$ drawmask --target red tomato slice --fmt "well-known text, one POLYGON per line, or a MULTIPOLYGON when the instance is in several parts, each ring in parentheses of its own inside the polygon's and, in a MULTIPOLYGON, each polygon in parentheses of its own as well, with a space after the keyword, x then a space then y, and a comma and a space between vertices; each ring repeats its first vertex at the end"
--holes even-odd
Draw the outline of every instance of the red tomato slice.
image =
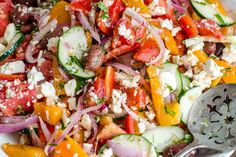
POLYGON ((103 79, 99 77, 98 76, 95 80, 93 87, 94 85, 94 93, 97 95, 99 99, 104 98, 106 93, 105 88, 105 83, 104 79, 103 79))
POLYGON ((146 63, 150 62, 153 59, 159 55, 160 51, 159 47, 158 46, 158 45, 154 39, 150 38, 148 38, 143 44, 140 48, 134 55, 134 59, 138 61, 140 61, 146 63))
POLYGON ((11 5, 12 4, 8 1, 3 1, 5 2, 0 2, 0 27, 1 25, 0 30, 0 36, 1 38, 4 34, 6 28, 10 21, 9 20, 9 14, 12 8, 11 5))
POLYGON ((91 4, 91 0, 74 0, 71 2, 71 6, 72 10, 77 11, 81 11, 85 14, 89 14, 89 12, 90 12, 92 8, 91 4))
POLYGON ((207 36, 213 36, 217 38, 222 38, 224 36, 222 32, 221 33, 220 28, 213 20, 209 19, 208 20, 206 19, 202 19, 197 23, 197 27, 200 35, 207 36))
POLYGON ((122 0, 114 0, 114 1, 111 6, 108 2, 111 2, 105 0, 104 3, 104 5, 108 7, 108 19, 104 19, 104 11, 101 10, 99 14, 99 16, 97 20, 98 26, 101 31, 106 34, 108 34, 112 33, 113 27, 114 29, 115 24, 118 20, 122 14, 125 9, 125 6, 122 0))
POLYGON ((140 88, 138 89, 130 88, 126 90, 127 96, 127 104, 129 107, 134 106, 138 108, 139 109, 145 109, 145 106, 147 102, 146 97, 147 95, 144 89, 140 88))
POLYGON ((3 97, 3 94, 0 94, 4 99, 1 99, 0 102, 1 103, 3 107, 0 108, 0 112, 1 112, 6 116, 10 116, 22 114, 29 111, 33 108, 32 106, 32 102, 36 97, 37 94, 36 89, 34 89, 30 90, 28 87, 28 83, 22 83, 18 85, 14 85, 10 87, 9 87, 14 94, 15 92, 15 96, 14 97, 6 98, 6 90, 4 91, 5 93, 5 97, 3 97))
POLYGON ((53 67, 53 62, 49 60, 47 60, 43 62, 41 66, 39 66, 39 71, 42 72, 46 80, 49 81, 53 79, 53 70, 52 65, 53 67))
POLYGON ((133 116, 128 115, 125 120, 125 131, 129 134, 133 134, 135 132, 134 127, 134 121, 132 117, 133 116))
POLYGON ((185 32, 188 36, 190 38, 197 36, 199 33, 197 27, 197 26, 192 18, 188 15, 185 15, 181 17, 180 16, 179 21, 180 25, 185 32))

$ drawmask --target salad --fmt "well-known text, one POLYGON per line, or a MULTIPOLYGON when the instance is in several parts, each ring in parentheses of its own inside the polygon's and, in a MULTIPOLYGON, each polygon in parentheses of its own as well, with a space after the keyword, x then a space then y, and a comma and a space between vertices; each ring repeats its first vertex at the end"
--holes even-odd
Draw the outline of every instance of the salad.
MULTIPOLYGON (((48 156, 57 157, 86 157, 90 156, 107 157, 166 157, 173 156, 179 151, 192 142, 193 138, 187 129, 188 117, 191 106, 198 97, 208 89, 224 83, 236 83, 236 50, 235 21, 230 18, 219 0, 73 0, 69 1, 49 0, 0 0, 0 133, 10 133, 17 132, 20 136, 18 144, 5 144, 1 147, 9 157, 44 157, 48 156)), ((192 156, 197 154, 193 151, 192 156)))

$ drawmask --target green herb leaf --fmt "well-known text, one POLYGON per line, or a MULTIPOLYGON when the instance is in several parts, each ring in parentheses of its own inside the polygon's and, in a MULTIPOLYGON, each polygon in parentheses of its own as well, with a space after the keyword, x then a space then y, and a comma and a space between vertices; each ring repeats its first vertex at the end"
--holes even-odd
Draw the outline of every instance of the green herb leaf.
POLYGON ((108 19, 109 17, 108 13, 108 9, 104 4, 103 2, 98 2, 98 8, 104 12, 102 16, 103 19, 108 19))
POLYGON ((165 106, 165 112, 170 115, 173 116, 177 115, 176 114, 176 112, 175 112, 169 108, 170 107, 165 106))

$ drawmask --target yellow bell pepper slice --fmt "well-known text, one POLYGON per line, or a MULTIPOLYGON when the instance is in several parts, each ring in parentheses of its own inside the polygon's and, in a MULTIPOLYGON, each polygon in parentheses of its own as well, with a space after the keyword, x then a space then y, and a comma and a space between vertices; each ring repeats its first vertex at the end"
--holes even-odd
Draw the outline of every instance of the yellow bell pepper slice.
POLYGON ((214 60, 218 66, 224 67, 223 71, 222 69, 223 73, 222 79, 224 83, 236 83, 236 67, 231 65, 228 63, 224 61, 220 60, 214 60))
POLYGON ((150 80, 151 91, 153 103, 154 110, 155 110, 157 122, 162 126, 176 125, 180 123, 180 108, 178 103, 177 102, 170 104, 164 104, 164 100, 161 89, 161 83, 158 77, 156 72, 156 68, 152 66, 149 66, 147 70, 150 80))
POLYGON ((75 142, 72 138, 66 137, 60 144, 56 146, 53 153, 53 157, 71 157, 76 156, 76 153, 78 157, 89 157, 89 156, 76 141, 75 142))
POLYGON ((49 14, 51 18, 52 19, 56 19, 58 23, 58 24, 69 23, 71 22, 71 20, 70 16, 69 11, 66 10, 66 8, 69 4, 67 2, 63 1, 60 1, 56 3, 56 4, 51 10, 49 14))
POLYGON ((53 83, 54 87, 56 90, 56 94, 57 96, 64 95, 65 95, 64 85, 66 81, 65 80, 61 75, 61 73, 59 71, 59 67, 58 62, 56 57, 54 57, 53 62, 53 80, 54 78, 53 83))
POLYGON ((172 34, 169 30, 165 29, 164 28, 162 34, 161 32, 161 37, 164 41, 165 44, 168 50, 170 50, 170 54, 173 55, 181 55, 176 42, 172 34))
POLYGON ((60 107, 54 106, 48 106, 44 104, 46 103, 42 102, 40 103, 34 103, 34 111, 36 115, 40 116, 43 120, 49 124, 54 125, 60 121, 62 117, 62 109, 60 107))
POLYGON ((192 53, 198 58, 199 62, 200 63, 204 63, 209 59, 208 55, 203 51, 201 50, 197 50, 192 53))
POLYGON ((146 18, 147 17, 151 17, 149 9, 145 4, 143 0, 122 0, 125 5, 130 8, 135 8, 140 14, 144 14, 146 18))
POLYGON ((38 147, 24 145, 16 144, 17 145, 11 144, 4 144, 2 147, 5 153, 10 157, 46 157, 46 156, 43 149, 38 147))

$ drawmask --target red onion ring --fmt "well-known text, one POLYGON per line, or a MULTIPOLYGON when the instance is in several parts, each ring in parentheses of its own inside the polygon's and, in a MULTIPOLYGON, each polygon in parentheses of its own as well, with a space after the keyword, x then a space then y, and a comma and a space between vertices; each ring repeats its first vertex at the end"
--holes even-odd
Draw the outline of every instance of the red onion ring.
POLYGON ((48 142, 49 138, 50 140, 51 134, 46 125, 42 119, 43 118, 39 117, 40 126, 45 137, 48 142))
POLYGON ((111 62, 106 64, 109 65, 119 70, 125 71, 124 72, 129 74, 133 76, 139 75, 139 72, 135 71, 131 68, 125 65, 119 63, 111 62))
POLYGON ((36 46, 32 43, 37 42, 39 42, 47 33, 56 28, 57 22, 56 20, 53 20, 51 21, 42 29, 35 35, 29 44, 26 49, 25 56, 25 57, 27 61, 27 62, 32 63, 36 63, 37 61, 37 57, 36 59, 34 58, 33 57, 33 51, 35 47, 36 46))
POLYGON ((116 156, 121 157, 145 157, 147 154, 147 152, 140 150, 142 149, 137 149, 133 148, 131 149, 128 147, 124 146, 121 144, 116 143, 111 140, 108 140, 106 144, 110 149, 111 147, 113 152, 116 156))
POLYGON ((163 58, 165 51, 165 46, 163 41, 160 36, 158 31, 157 28, 152 27, 145 18, 140 15, 136 12, 130 8, 126 8, 125 12, 124 13, 138 21, 140 23, 147 27, 153 36, 156 40, 156 41, 158 44, 160 49, 160 53, 159 54, 154 60, 149 63, 150 64, 155 64, 163 58))
POLYGON ((22 121, 26 119, 28 117, 24 116, 11 116, 9 117, 0 117, 0 123, 2 124, 17 123, 22 121))
MULTIPOLYGON (((62 141, 69 132, 80 119, 83 114, 91 112, 97 110, 101 108, 101 106, 93 106, 91 107, 90 107, 80 111, 78 111, 72 114, 70 118, 70 122, 68 126, 64 129, 59 138, 52 143, 54 145, 56 145, 62 141)), ((48 150, 49 154, 52 150, 53 152, 54 147, 50 147, 48 150)))
POLYGON ((0 133, 10 133, 18 131, 23 129, 26 128, 34 123, 36 123, 38 121, 38 117, 36 116, 30 116, 30 117, 21 121, 16 123, 6 124, 0 124, 0 133))
POLYGON ((99 34, 94 26, 91 26, 86 16, 80 11, 78 13, 78 18, 80 22, 83 26, 85 29, 89 30, 89 31, 94 39, 99 43, 101 43, 100 35, 99 34))
POLYGON ((69 11, 69 13, 71 21, 71 25, 72 27, 76 25, 76 18, 73 11, 70 7, 68 7, 69 11))
POLYGON ((61 68, 59 66, 58 70, 61 75, 65 80, 65 81, 69 81, 70 79, 70 78, 66 72, 61 68))
POLYGON ((37 134, 36 133, 33 127, 29 127, 29 131, 31 135, 33 145, 41 147, 45 146, 44 145, 41 141, 37 134))

